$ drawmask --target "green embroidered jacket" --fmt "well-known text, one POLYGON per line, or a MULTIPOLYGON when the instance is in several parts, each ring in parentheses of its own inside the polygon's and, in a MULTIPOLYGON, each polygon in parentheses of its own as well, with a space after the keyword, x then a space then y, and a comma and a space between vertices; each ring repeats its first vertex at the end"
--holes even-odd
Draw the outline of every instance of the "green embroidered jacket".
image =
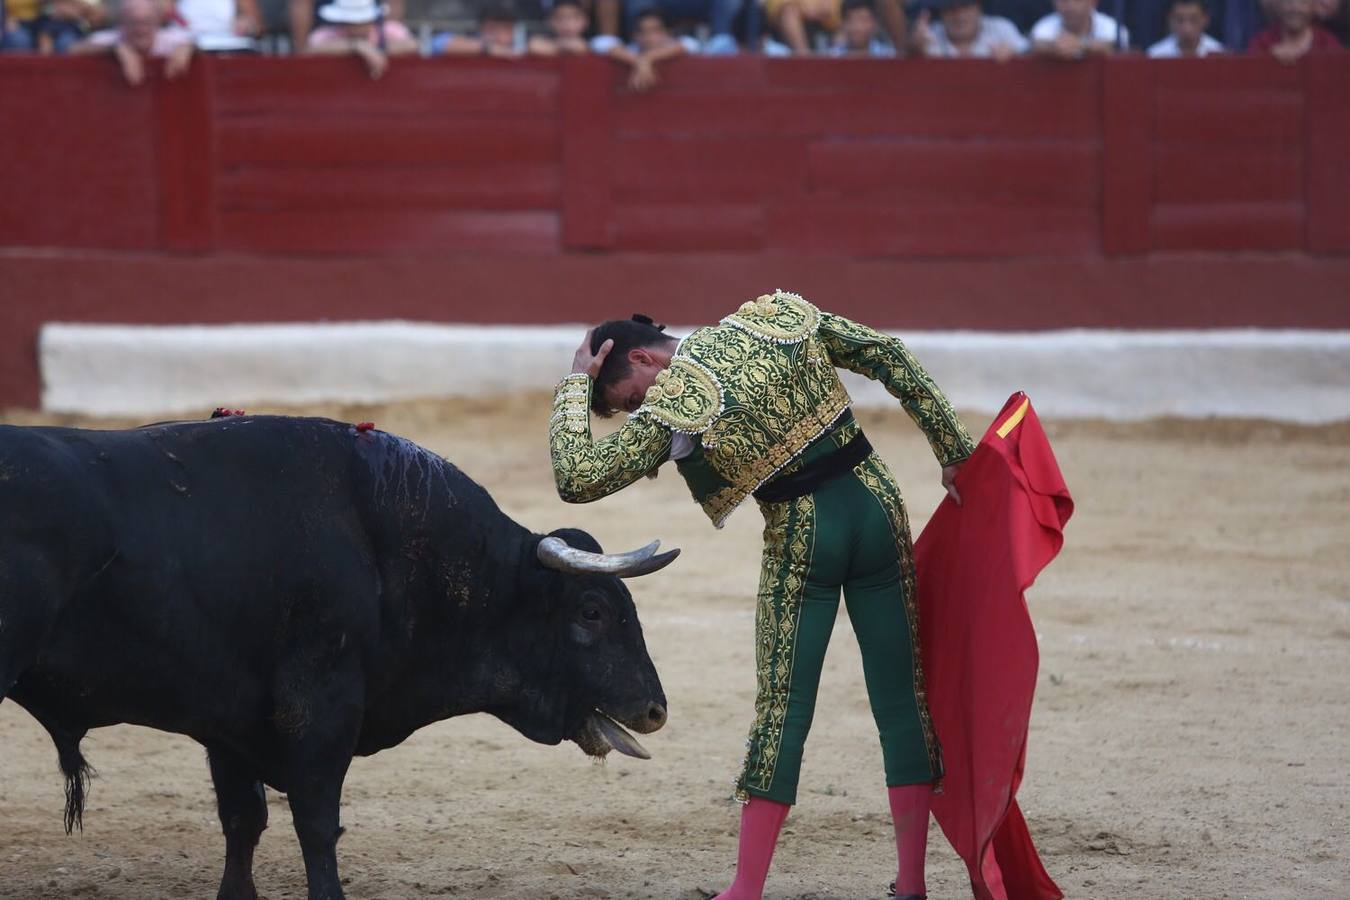
POLYGON ((835 370, 840 366, 881 382, 924 432, 941 466, 968 458, 975 446, 946 398, 901 341, 840 316, 824 313, 798 295, 780 291, 748 302, 715 326, 698 329, 681 341, 668 368, 659 375, 641 405, 618 431, 598 441, 592 439, 589 420, 590 380, 585 374, 567 376, 557 388, 550 426, 551 457, 559 495, 567 502, 590 502, 618 490, 656 469, 671 456, 674 433, 691 436, 693 449, 676 463, 698 503, 719 528, 736 506, 785 467, 844 416, 851 402, 835 370))

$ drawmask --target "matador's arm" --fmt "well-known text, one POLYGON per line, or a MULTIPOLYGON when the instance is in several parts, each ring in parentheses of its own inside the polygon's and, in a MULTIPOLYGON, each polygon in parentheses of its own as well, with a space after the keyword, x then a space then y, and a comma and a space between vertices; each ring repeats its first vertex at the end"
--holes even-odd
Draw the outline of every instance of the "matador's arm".
POLYGON ((940 464, 945 467, 966 459, 973 452, 975 445, 950 403, 925 370, 900 340, 840 316, 822 312, 818 332, 820 338, 834 364, 866 376, 883 384, 889 393, 898 398, 909 416, 925 434, 940 464))
POLYGON ((619 490, 654 470, 668 459, 672 441, 671 430, 648 416, 631 416, 618 431, 598 441, 593 439, 590 428, 589 405, 592 381, 585 373, 568 375, 557 387, 549 429, 550 450, 555 480, 560 497, 566 502, 575 503, 591 502, 619 490))

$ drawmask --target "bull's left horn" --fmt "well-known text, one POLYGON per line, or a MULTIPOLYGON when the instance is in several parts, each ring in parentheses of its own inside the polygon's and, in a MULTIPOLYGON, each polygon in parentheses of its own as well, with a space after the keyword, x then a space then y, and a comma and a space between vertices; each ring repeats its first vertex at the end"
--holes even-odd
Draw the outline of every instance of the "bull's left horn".
POLYGON ((678 549, 656 554, 661 541, 657 540, 637 550, 619 554, 596 553, 571 547, 561 538, 550 536, 542 539, 538 545, 537 554, 539 561, 547 567, 561 571, 576 574, 606 574, 624 578, 641 576, 661 569, 674 560, 680 553, 678 549))

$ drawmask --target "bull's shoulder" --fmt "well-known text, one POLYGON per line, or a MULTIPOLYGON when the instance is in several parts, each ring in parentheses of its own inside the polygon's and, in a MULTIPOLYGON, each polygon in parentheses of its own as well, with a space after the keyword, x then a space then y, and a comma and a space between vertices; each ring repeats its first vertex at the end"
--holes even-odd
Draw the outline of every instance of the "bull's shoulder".
POLYGON ((0 425, 0 484, 16 481, 22 473, 30 479, 40 479, 43 475, 59 473, 67 478, 75 472, 86 435, 98 433, 80 429, 63 427, 0 425))

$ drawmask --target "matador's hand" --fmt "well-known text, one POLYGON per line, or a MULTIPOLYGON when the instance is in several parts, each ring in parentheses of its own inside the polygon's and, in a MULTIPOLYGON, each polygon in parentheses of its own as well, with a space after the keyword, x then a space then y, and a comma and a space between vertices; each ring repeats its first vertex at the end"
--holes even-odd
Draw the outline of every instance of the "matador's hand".
POLYGON ((595 354, 591 354, 590 348, 593 329, 588 330, 574 357, 572 374, 586 374, 594 380, 598 375, 605 359, 611 350, 614 343, 612 339, 606 341, 600 346, 595 354))
POLYGON ((958 471, 962 463, 956 463, 942 468, 942 483, 947 493, 959 507, 963 504, 959 493, 956 488, 955 481, 958 471))

